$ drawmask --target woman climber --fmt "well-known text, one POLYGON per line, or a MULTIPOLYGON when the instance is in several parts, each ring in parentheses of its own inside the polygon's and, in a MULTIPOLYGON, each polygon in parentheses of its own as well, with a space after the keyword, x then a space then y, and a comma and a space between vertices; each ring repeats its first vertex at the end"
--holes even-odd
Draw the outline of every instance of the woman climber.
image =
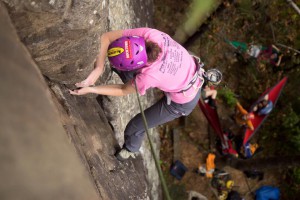
MULTIPOLYGON (((155 127, 182 116, 190 114, 196 105, 200 97, 200 89, 204 81, 203 76, 204 71, 196 59, 189 54, 185 49, 168 35, 158 30, 149 28, 139 28, 135 29, 120 30, 104 33, 101 37, 101 47, 97 59, 95 68, 86 79, 81 82, 75 84, 79 89, 69 91, 74 95, 82 95, 92 93, 103 95, 122 96, 137 92, 143 96, 148 88, 158 88, 166 94, 158 102, 145 110, 145 115, 149 128, 155 127), (113 69, 121 78, 124 84, 116 84, 92 86, 103 72, 106 55, 107 55, 112 65, 113 69)), ((131 157, 135 158, 135 153, 139 151, 144 137, 145 131, 141 112, 130 120, 125 129, 124 134, 125 141, 121 150, 116 153, 116 157, 122 161, 131 157)), ((207 81, 216 81, 210 80, 209 76, 207 81)), ((210 77, 214 80, 214 75, 210 77)))

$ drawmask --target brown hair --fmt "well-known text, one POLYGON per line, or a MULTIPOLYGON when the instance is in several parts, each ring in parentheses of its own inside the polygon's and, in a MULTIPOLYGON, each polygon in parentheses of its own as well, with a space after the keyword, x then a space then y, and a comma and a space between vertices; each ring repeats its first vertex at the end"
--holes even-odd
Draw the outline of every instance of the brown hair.
POLYGON ((151 41, 146 41, 146 51, 149 64, 150 63, 154 62, 158 57, 159 55, 162 51, 160 47, 159 48, 158 44, 151 41))

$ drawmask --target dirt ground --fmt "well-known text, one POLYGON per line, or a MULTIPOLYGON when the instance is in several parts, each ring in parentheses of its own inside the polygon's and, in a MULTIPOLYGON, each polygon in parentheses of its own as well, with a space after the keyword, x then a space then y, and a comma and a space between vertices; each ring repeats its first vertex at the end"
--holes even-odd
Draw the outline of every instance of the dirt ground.
MULTIPOLYGON (((270 84, 267 80, 263 88, 257 88, 257 94, 243 93, 238 92, 246 89, 248 82, 253 83, 253 87, 257 86, 255 80, 252 76, 247 75, 251 73, 255 75, 262 74, 266 76, 271 73, 273 73, 272 69, 265 66, 258 67, 244 64, 243 61, 238 60, 235 54, 234 49, 224 42, 224 37, 240 41, 262 41, 266 42, 271 40, 272 30, 264 24, 270 20, 268 16, 262 12, 265 5, 263 1, 253 1, 251 8, 257 16, 248 16, 247 12, 241 12, 242 8, 233 3, 226 2, 218 9, 215 14, 208 19, 207 25, 200 27, 201 33, 186 47, 190 50, 200 56, 208 68, 215 66, 223 72, 224 80, 224 84, 240 96, 239 100, 243 102, 246 107, 250 105, 243 99, 253 99, 270 84), (260 21, 257 23, 252 23, 253 17, 260 21), (264 33, 258 31, 264 29, 264 33), (241 82, 241 76, 245 78, 241 82)), ((206 119, 200 109, 196 107, 192 114, 184 119, 179 119, 169 123, 165 126, 161 127, 161 153, 162 167, 170 187, 170 193, 174 199, 187 199, 186 193, 192 190, 201 193, 210 200, 217 199, 216 190, 211 187, 211 179, 195 174, 195 169, 200 165, 205 164, 205 159, 208 153, 215 150, 214 139, 215 135, 209 126, 206 119), (171 176, 169 172, 173 160, 174 150, 178 152, 178 147, 180 154, 180 161, 189 169, 180 181, 171 176), (176 150, 173 147, 172 130, 178 129, 180 133, 180 141, 176 150)), ((172 0, 161 1, 155 0, 155 24, 156 28, 166 32, 172 36, 175 32, 176 27, 182 22, 179 19, 184 19, 184 12, 190 1, 182 0, 175 6, 172 0)), ((245 178, 247 177, 242 172, 225 166, 224 170, 230 174, 234 184, 233 190, 237 190, 245 200, 250 200, 254 199, 253 192, 263 185, 271 185, 276 186, 279 180, 277 179, 276 172, 269 171, 265 172, 263 180, 245 178)), ((239 131, 239 127, 229 117, 234 111, 234 109, 225 104, 221 99, 217 99, 218 112, 223 129, 230 128, 234 133, 239 131)), ((274 74, 271 79, 279 79, 282 73, 278 72, 275 77, 274 74)))
MULTIPOLYGON (((215 136, 211 129, 207 123, 205 118, 200 109, 196 107, 192 114, 185 119, 185 123, 179 122, 182 120, 176 120, 167 124, 168 130, 167 132, 165 126, 161 133, 161 153, 162 167, 169 184, 171 194, 174 199, 186 199, 186 193, 189 191, 195 191, 205 196, 210 200, 217 199, 217 190, 211 186, 211 179, 200 175, 195 172, 199 165, 205 166, 205 160, 209 152, 215 152, 215 147, 214 142, 215 136), (169 171, 172 164, 176 159, 174 159, 174 152, 172 134, 172 129, 178 129, 180 134, 180 141, 177 147, 177 151, 179 148, 179 160, 186 166, 188 170, 184 175, 182 179, 178 180, 170 175, 169 171)), ((254 191, 263 185, 275 185, 278 181, 275 174, 272 172, 265 172, 263 180, 253 179, 246 178, 243 172, 237 170, 229 167, 224 167, 223 170, 229 173, 235 185, 233 190, 238 191, 245 200, 252 200, 254 191)), ((219 115, 222 115, 221 111, 219 115)))

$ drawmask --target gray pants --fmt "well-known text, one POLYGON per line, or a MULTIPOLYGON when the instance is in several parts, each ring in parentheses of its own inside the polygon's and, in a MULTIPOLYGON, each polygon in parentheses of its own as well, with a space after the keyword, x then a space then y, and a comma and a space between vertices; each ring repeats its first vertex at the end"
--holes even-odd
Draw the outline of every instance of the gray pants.
MULTIPOLYGON (((157 126, 173 120, 182 116, 186 116, 190 114, 193 110, 197 104, 199 100, 201 92, 200 88, 193 100, 187 103, 183 104, 179 104, 171 101, 170 105, 167 104, 167 100, 166 96, 165 96, 153 105, 144 111, 147 122, 149 128, 153 128, 157 126)), ((132 152, 137 152, 141 146, 143 140, 145 135, 145 128, 141 113, 138 113, 135 117, 131 119, 127 125, 124 133, 125 141, 124 147, 132 152)), ((121 78, 123 82, 127 82, 129 79, 133 78, 132 73, 126 72, 121 72, 117 71, 117 73, 121 78)))
MULTIPOLYGON (((167 99, 165 96, 156 103, 144 111, 147 122, 149 129, 165 123, 182 116, 186 116, 190 114, 193 110, 197 104, 199 100, 201 91, 200 92, 200 88, 195 98, 191 101, 187 103, 183 104, 179 104, 171 101, 171 105, 167 105, 167 99)), ((141 113, 140 113, 130 120, 126 127, 124 135, 125 137, 125 142, 124 147, 130 151, 134 152, 138 151, 142 143, 145 133, 145 129, 141 113)))

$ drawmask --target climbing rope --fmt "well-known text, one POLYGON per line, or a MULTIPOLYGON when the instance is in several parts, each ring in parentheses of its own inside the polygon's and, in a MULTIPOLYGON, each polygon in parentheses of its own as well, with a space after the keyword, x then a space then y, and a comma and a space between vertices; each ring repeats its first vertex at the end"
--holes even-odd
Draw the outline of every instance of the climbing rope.
POLYGON ((161 181, 162 185, 166 200, 171 200, 167 186, 160 166, 159 161, 157 157, 154 149, 153 144, 150 137, 148 125, 146 119, 143 108, 142 107, 139 95, 137 89, 136 81, 135 80, 135 85, 136 93, 139 105, 139 107, 141 111, 142 116, 144 125, 145 127, 145 131, 147 135, 149 141, 151 152, 153 156, 158 173, 159 177, 161 181))

